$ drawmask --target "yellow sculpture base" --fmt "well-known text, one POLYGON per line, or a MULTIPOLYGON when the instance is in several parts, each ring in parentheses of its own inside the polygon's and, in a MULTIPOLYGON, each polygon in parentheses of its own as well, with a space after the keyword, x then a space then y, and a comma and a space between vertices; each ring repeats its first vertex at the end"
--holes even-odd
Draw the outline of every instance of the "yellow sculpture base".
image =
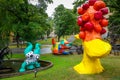
POLYGON ((103 57, 109 54, 110 50, 111 50, 111 46, 107 43, 99 39, 96 39, 88 42, 84 42, 83 44, 84 50, 83 59, 80 64, 79 64, 75 66, 74 67, 74 68, 78 73, 83 74, 94 74, 103 72, 104 69, 101 64, 99 58, 103 57))
POLYGON ((99 59, 93 59, 86 62, 84 59, 80 64, 79 64, 75 66, 74 67, 75 70, 80 74, 94 74, 103 72, 104 69, 101 65, 99 59))

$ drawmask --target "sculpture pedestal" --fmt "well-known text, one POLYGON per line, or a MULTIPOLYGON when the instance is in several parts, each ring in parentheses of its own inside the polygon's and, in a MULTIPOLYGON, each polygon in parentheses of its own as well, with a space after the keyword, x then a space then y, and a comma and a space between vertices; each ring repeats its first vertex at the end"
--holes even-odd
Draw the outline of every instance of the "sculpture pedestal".
POLYGON ((80 64, 79 64, 75 66, 74 67, 75 71, 76 71, 81 74, 93 74, 103 72, 104 69, 101 64, 99 59, 94 59, 90 58, 85 55, 84 55, 83 59, 80 64))
POLYGON ((104 69, 101 64, 99 58, 103 57, 109 54, 110 50, 111 50, 111 46, 107 43, 99 39, 96 39, 91 41, 85 42, 83 43, 84 49, 83 59, 80 64, 79 64, 75 66, 74 67, 75 71, 76 71, 81 74, 94 74, 103 72, 104 69))

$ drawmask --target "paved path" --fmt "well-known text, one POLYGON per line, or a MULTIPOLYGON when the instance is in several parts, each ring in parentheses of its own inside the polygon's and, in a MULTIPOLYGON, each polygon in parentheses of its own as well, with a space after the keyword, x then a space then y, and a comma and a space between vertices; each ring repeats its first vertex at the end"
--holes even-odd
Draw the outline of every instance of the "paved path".
POLYGON ((41 54, 45 54, 52 53, 51 49, 52 45, 44 45, 41 47, 46 47, 41 49, 41 54))

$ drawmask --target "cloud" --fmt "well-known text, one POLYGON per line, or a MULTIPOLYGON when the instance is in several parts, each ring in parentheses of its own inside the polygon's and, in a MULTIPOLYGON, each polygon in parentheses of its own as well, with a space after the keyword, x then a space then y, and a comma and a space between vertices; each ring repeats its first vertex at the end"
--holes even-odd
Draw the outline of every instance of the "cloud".
POLYGON ((71 4, 75 1, 73 0, 53 0, 53 3, 52 4, 48 4, 48 7, 46 12, 48 13, 48 16, 52 16, 52 15, 54 11, 54 10, 58 5, 63 4, 64 6, 65 7, 69 9, 73 9, 73 5, 71 4))

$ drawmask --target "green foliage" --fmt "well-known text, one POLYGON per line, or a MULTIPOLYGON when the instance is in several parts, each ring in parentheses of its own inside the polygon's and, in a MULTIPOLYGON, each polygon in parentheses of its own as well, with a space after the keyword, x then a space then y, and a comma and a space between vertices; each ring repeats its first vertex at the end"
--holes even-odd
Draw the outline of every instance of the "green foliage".
POLYGON ((48 38, 49 34, 53 31, 53 23, 54 23, 52 18, 49 17, 46 22, 47 28, 45 28, 45 31, 48 38))
POLYGON ((52 0, 39 0, 40 5, 33 5, 28 3, 28 0, 0 0, 0 33, 1 37, 0 35, 0 40, 3 40, 9 37, 10 32, 13 32, 14 33, 17 40, 19 40, 20 36, 23 40, 28 41, 34 41, 41 35, 45 34, 44 30, 48 29, 47 24, 48 26, 47 21, 48 16, 47 13, 44 11, 47 9, 47 5, 48 3, 52 3, 52 0))
POLYGON ((56 8, 55 9, 54 17, 55 29, 56 33, 58 37, 58 42, 60 39, 60 37, 66 35, 71 34, 75 32, 75 30, 74 30, 76 26, 76 16, 77 15, 73 14, 72 10, 66 9, 62 4, 60 5, 56 8))
POLYGON ((120 13, 119 15, 120 11, 120 0, 105 0, 105 3, 106 1, 108 8, 109 6, 110 12, 111 14, 112 12, 112 14, 109 19, 110 24, 109 27, 110 31, 113 33, 115 33, 120 34, 120 23, 119 25, 120 21, 120 13))
POLYGON ((40 40, 37 42, 43 45, 51 45, 52 43, 51 44, 52 39, 50 38, 45 39, 47 40, 40 40))

